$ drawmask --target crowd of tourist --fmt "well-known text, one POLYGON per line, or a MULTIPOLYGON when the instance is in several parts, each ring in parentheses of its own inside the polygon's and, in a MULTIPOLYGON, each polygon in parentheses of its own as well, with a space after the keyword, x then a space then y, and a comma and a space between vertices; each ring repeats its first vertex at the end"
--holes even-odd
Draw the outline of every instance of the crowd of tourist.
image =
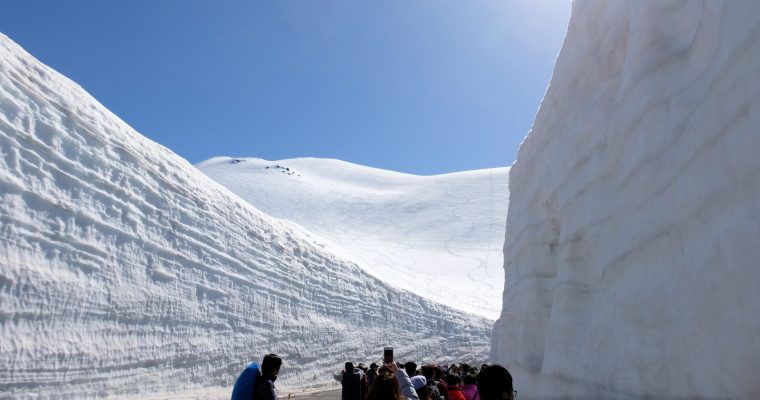
MULTIPOLYGON (((342 400, 514 400, 517 394, 513 387, 512 376, 502 365, 491 365, 483 364, 479 367, 463 364, 444 365, 426 364, 419 367, 415 362, 410 361, 405 363, 388 362, 381 365, 373 363, 366 367, 361 362, 356 366, 351 362, 346 362, 343 370, 334 376, 342 385, 342 400)), ((274 384, 283 362, 277 354, 267 354, 260 365, 254 362, 247 365, 236 381, 232 394, 232 400, 277 400, 277 392, 274 384)))
POLYGON ((344 369, 333 377, 342 384, 342 400, 513 400, 518 393, 514 391, 511 374, 501 365, 483 364, 479 367, 466 364, 441 365, 429 364, 418 366, 413 360, 405 363, 392 362, 381 365, 373 363, 366 367, 362 362, 356 366, 351 362, 347 362, 344 369))

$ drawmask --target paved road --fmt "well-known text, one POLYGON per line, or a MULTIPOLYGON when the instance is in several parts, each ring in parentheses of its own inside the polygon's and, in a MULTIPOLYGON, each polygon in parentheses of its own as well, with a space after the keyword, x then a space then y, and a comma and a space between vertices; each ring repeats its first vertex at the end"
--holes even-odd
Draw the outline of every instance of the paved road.
MULTIPOLYGON (((336 390, 331 390, 327 391, 304 394, 293 395, 291 400, 341 400, 341 389, 336 390)), ((278 397, 282 400, 286 400, 286 397, 282 396, 278 393, 278 397)))

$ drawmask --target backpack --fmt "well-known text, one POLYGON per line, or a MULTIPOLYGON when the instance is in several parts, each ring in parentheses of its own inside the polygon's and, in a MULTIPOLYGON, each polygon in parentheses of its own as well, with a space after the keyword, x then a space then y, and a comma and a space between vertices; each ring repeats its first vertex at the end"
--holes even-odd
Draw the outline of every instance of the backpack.
POLYGON ((431 391, 430 397, 434 400, 442 400, 445 398, 441 395, 440 391, 437 386, 437 382, 433 380, 429 380, 426 384, 426 386, 430 387, 431 391))
POLYGON ((235 383, 232 393, 231 400, 249 400, 253 399, 257 378, 261 376, 260 368, 257 362, 252 362, 246 366, 244 370, 240 374, 235 383))

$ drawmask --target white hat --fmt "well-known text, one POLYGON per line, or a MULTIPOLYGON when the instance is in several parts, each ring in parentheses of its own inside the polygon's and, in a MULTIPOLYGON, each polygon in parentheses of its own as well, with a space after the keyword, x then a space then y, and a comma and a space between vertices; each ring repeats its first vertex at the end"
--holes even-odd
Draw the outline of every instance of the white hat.
POLYGON ((419 389, 425 386, 427 382, 427 380, 423 375, 418 375, 413 377, 410 379, 415 390, 419 389))

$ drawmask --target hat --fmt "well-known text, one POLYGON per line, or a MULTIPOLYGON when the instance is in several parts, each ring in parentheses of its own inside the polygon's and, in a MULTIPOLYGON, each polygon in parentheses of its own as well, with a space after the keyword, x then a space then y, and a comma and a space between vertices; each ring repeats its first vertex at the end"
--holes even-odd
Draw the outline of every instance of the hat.
POLYGON ((379 366, 377 364, 373 362, 373 363, 370 364, 370 368, 372 368, 370 369, 375 368, 379 366))
POLYGON ((415 390, 419 389, 425 386, 427 382, 426 378, 422 375, 418 375, 413 377, 410 379, 415 390))

